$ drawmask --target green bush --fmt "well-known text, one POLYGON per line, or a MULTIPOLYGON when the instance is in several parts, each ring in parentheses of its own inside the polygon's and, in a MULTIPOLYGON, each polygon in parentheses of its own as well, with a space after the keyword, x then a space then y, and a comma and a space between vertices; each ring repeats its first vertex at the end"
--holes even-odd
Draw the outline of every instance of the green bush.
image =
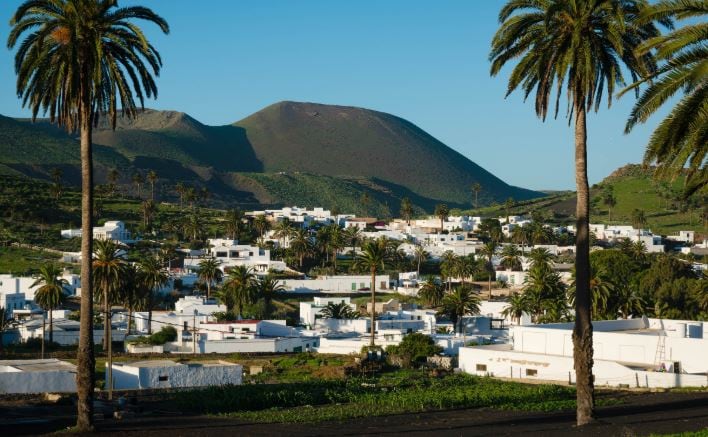
POLYGON ((399 345, 391 345, 386 348, 386 352, 390 355, 399 357, 403 363, 417 364, 426 361, 427 357, 437 354, 442 352, 443 348, 436 345, 431 337, 427 335, 419 333, 413 333, 405 336, 399 345))

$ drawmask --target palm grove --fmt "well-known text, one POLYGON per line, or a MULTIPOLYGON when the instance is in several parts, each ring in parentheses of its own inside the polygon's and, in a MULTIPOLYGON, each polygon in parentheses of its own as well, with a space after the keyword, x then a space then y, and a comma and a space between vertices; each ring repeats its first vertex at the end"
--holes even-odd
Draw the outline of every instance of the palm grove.
MULTIPOLYGON (((662 176, 673 177, 688 165, 687 192, 706 189, 705 157, 707 140, 705 21, 674 29, 672 20, 706 15, 706 2, 695 0, 664 0, 652 5, 642 0, 511 0, 500 10, 500 27, 492 42, 492 74, 497 75, 505 64, 518 60, 509 78, 509 93, 520 88, 526 97, 534 94, 535 112, 544 120, 549 110, 558 115, 560 98, 565 90, 568 104, 566 113, 575 130, 575 163, 578 199, 574 298, 576 327, 574 333, 579 425, 591 420, 593 411, 591 297, 591 260, 589 254, 589 192, 587 178, 587 112, 599 109, 603 97, 609 104, 619 87, 639 87, 648 84, 629 120, 627 130, 649 118, 672 94, 684 94, 670 116, 656 129, 644 159, 659 166, 662 176), (669 31, 662 36, 654 23, 664 25, 669 31)), ((92 157, 92 127, 102 115, 115 127, 117 115, 134 117, 146 99, 158 95, 155 79, 161 68, 161 57, 133 21, 144 20, 157 25, 165 34, 170 30, 166 21, 145 7, 118 7, 117 0, 32 0, 20 5, 12 18, 8 46, 16 49, 17 96, 31 109, 33 119, 43 112, 53 121, 80 135, 82 193, 81 334, 78 355, 78 428, 85 430, 93 427, 94 362, 92 336, 94 289, 108 300, 113 292, 107 282, 92 272, 93 182, 92 157)), ((295 235, 291 255, 301 267, 312 252, 310 235, 295 235)), ((246 274, 229 279, 235 311, 240 311, 246 274)), ((337 259, 341 235, 330 231, 330 243, 320 249, 325 262, 337 259)), ((162 282, 159 265, 144 266, 151 290, 162 282)), ((358 263, 373 274, 387 262, 382 258, 373 256, 358 263)), ((197 216, 186 226, 195 238, 200 230, 197 216)), ((143 182, 135 178, 136 193, 140 194, 143 182)), ((262 236, 266 223, 253 224, 262 236)), ((105 264, 107 276, 113 275, 111 265, 105 264)), ((217 278, 204 278, 209 285, 217 278)))

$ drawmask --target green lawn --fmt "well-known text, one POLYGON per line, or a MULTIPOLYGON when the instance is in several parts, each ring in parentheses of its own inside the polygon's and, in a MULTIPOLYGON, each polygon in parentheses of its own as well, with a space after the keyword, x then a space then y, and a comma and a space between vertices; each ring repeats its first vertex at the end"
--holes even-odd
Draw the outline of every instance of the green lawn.
POLYGON ((7 247, 0 247, 0 273, 5 274, 11 273, 15 275, 26 275, 34 273, 43 265, 49 263, 59 263, 60 257, 56 254, 43 251, 37 251, 23 248, 7 247))

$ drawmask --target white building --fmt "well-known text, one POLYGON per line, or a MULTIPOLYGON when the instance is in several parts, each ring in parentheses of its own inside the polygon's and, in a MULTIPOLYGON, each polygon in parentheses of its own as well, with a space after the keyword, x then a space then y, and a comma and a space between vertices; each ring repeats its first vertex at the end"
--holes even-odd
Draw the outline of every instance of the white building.
POLYGON ((356 306, 351 303, 351 299, 348 297, 314 297, 312 302, 300 302, 300 309, 299 313, 300 319, 300 324, 314 328, 316 319, 320 317, 322 311, 328 304, 332 303, 336 304, 343 303, 350 306, 354 312, 356 310, 356 306))
MULTIPOLYGON (((316 293, 320 292, 329 293, 350 293, 362 290, 367 291, 371 289, 371 275, 348 275, 328 276, 324 275, 313 279, 286 279, 280 280, 281 285, 289 292, 300 293, 316 293)), ((375 282, 377 291, 385 291, 390 290, 390 279, 389 275, 375 275, 375 282)))
MULTIPOLYGON (((106 221, 103 226, 95 227, 93 229, 93 238, 97 240, 112 240, 121 243, 128 243, 133 242, 130 232, 125 228, 125 224, 121 221, 106 221)), ((66 230, 61 230, 61 237, 66 239, 73 238, 81 238, 81 229, 68 229, 66 230)))
MULTIPOLYGON (((647 387, 708 386, 708 324, 701 322, 666 320, 645 318, 593 322, 594 371, 595 385, 647 387)), ((472 374, 569 382, 576 381, 573 363, 572 323, 523 326, 511 326, 510 331, 511 343, 507 345, 494 345, 461 348, 459 361, 461 370, 472 374)))
MULTIPOLYGON (((244 245, 239 245, 237 240, 221 239, 208 239, 209 248, 207 254, 220 262, 219 268, 223 270, 231 267, 240 266, 245 266, 251 268, 258 274, 267 274, 270 270, 283 271, 287 269, 286 262, 271 260, 270 250, 259 248, 258 246, 244 245)), ((184 263, 185 269, 194 270, 198 270, 199 264, 204 258, 185 258, 184 263)))
MULTIPOLYGON (((52 324, 53 330, 53 341, 63 346, 76 345, 79 341, 80 322, 68 319, 55 319, 52 324)), ((44 321, 44 331, 43 330, 43 322, 41 318, 36 318, 27 321, 17 327, 20 340, 24 342, 33 338, 42 338, 44 332, 44 338, 49 341, 49 318, 44 321)), ((112 330, 112 337, 113 341, 123 341, 127 332, 115 329, 112 330)), ((99 344, 103 341, 103 329, 96 329, 93 331, 94 343, 99 344)))
POLYGON ((152 361, 122 362, 114 362, 112 367, 113 389, 122 390, 168 388, 181 388, 232 385, 241 385, 243 370, 241 365, 223 361, 179 363, 167 360, 154 360, 152 361))
POLYGON ((76 393, 76 365, 55 359, 39 359, 37 360, 8 360, 0 361, 0 394, 62 393, 76 393))
MULTIPOLYGON (((36 281, 37 277, 19 277, 8 274, 0 274, 0 299, 6 300, 5 296, 22 294, 24 296, 22 305, 16 308, 19 309, 24 307, 24 300, 30 301, 34 301, 35 292, 38 287, 32 287, 32 284, 36 281)), ((77 295, 77 290, 80 289, 80 279, 79 275, 73 274, 66 269, 59 278, 66 280, 65 293, 68 297, 77 295)), ((18 304, 21 300, 19 296, 12 296, 12 303, 18 304)), ((10 309, 10 305, 5 306, 0 301, 0 305, 10 309)))

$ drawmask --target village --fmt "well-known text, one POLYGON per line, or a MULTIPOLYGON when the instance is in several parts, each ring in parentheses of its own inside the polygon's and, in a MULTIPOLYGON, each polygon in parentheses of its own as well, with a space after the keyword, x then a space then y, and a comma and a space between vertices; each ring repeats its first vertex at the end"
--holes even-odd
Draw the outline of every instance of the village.
MULTIPOLYGON (((245 375, 260 372, 221 358, 242 354, 313 354, 359 356, 374 361, 390 360, 408 335, 433 345, 429 358, 408 365, 437 367, 482 376, 574 384, 572 326, 566 294, 573 287, 573 245, 558 244, 573 238, 574 228, 548 225, 523 216, 491 217, 450 216, 442 207, 438 215, 417 219, 409 217, 386 221, 317 209, 287 208, 245 212, 239 225, 257 227, 258 239, 248 245, 227 237, 208 239, 204 249, 174 248, 166 258, 159 245, 147 254, 155 263, 147 296, 119 296, 129 282, 101 285, 101 265, 137 265, 138 274, 146 268, 130 255, 139 242, 120 220, 110 220, 93 230, 97 249, 94 264, 99 300, 94 313, 100 320, 93 334, 94 342, 106 352, 122 355, 121 361, 108 362, 106 390, 218 386, 243 383, 245 375), (294 309, 290 314, 275 310, 275 301, 288 301, 294 309), (302 271, 308 257, 321 259, 322 265, 302 271), (318 239, 330 242, 319 254, 318 239), (110 313, 110 328, 101 321, 110 313), (103 292, 111 293, 108 306, 103 292)), ((601 319, 594 321, 595 381, 599 386, 658 388, 708 386, 708 324, 699 320, 682 320, 630 302, 618 302, 614 314, 600 292, 605 307, 594 301, 601 319)), ((55 278, 0 275, 0 305, 6 309, 2 335, 3 349, 32 344, 38 346, 34 358, 0 361, 0 393, 75 393, 75 365, 52 357, 50 350, 75 347, 79 340, 79 325, 71 301, 81 295, 80 277, 70 269, 54 271, 55 278), (62 296, 52 299, 41 296, 57 283, 62 296)), ((695 242, 692 230, 664 237, 630 226, 591 225, 594 252, 628 251, 632 257, 665 256, 667 250, 699 278, 707 264, 696 261, 708 253, 708 241, 695 242)), ((80 229, 62 230, 61 238, 78 238, 80 229)), ((81 254, 64 253, 62 260, 75 263, 81 254)))

